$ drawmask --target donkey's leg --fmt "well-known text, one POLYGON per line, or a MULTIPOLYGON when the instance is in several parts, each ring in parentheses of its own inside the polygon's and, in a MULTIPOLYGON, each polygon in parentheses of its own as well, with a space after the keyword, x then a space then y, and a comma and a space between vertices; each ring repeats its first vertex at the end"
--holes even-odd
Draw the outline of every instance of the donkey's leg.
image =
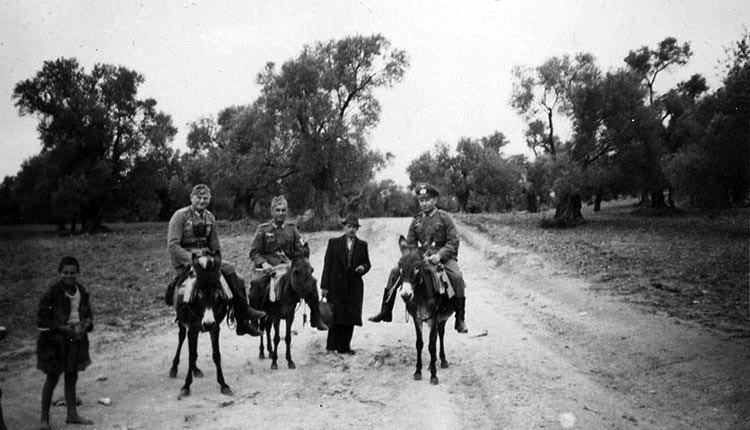
POLYGON ((416 334, 416 345, 417 355, 416 368, 415 372, 413 376, 415 380, 421 380, 422 358, 421 359, 423 345, 422 328, 422 324, 418 321, 416 316, 413 316, 415 326, 416 334))
POLYGON ((273 351, 271 352, 271 356, 272 360, 271 369, 274 370, 278 369, 277 358, 278 360, 278 347, 280 340, 280 319, 274 317, 273 326, 274 330, 273 345, 273 351))
POLYGON ((268 357, 271 358, 273 354, 272 332, 273 326, 273 320, 276 318, 274 317, 267 318, 266 339, 266 349, 268 353, 268 357))
POLYGON ((446 358, 445 354, 444 345, 444 338, 446 322, 445 320, 438 324, 438 329, 440 353, 441 368, 445 369, 449 367, 449 363, 446 358))
POLYGON ((189 365, 185 381, 180 393, 180 397, 190 396, 190 387, 192 383, 194 370, 197 357, 197 343, 199 332, 198 327, 190 327, 187 332, 189 355, 189 365))
POLYGON ((430 356, 430 360, 429 367, 431 377, 430 378, 430 384, 437 385, 439 381, 436 372, 436 358, 437 360, 436 346, 438 334, 438 324, 434 320, 435 316, 429 325, 429 341, 428 348, 430 356))
POLYGON ((286 352, 286 357, 288 364, 288 369, 295 369, 296 366, 292 359, 291 352, 291 347, 292 335, 291 330, 294 318, 294 313, 293 315, 285 320, 286 330, 285 336, 286 352))
POLYGON ((180 359, 181 349, 185 340, 187 332, 186 328, 182 324, 178 323, 178 344, 176 352, 172 364, 172 366, 169 371, 169 378, 176 378, 177 374, 178 367, 180 359))
POLYGON ((261 329, 262 333, 259 337, 259 351, 258 358, 261 359, 265 359, 264 348, 264 332, 268 333, 268 329, 266 325, 266 324, 261 323, 261 329))
POLYGON ((217 377, 217 381, 221 388, 221 393, 227 395, 233 395, 232 391, 225 381, 223 374, 221 363, 221 357, 219 341, 220 327, 219 323, 216 323, 210 331, 210 335, 212 348, 212 357, 216 367, 217 377))

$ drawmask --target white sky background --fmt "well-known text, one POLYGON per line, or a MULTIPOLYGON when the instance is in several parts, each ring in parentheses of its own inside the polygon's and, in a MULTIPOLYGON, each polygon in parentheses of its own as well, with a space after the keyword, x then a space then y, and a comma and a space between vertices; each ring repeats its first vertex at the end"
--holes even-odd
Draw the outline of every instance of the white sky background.
POLYGON ((726 58, 725 49, 739 39, 750 20, 749 0, 724 1, 585 1, 481 0, 446 2, 438 1, 214 1, 0 1, 0 177, 17 174, 22 161, 40 151, 35 117, 20 117, 11 97, 16 82, 33 77, 45 61, 61 57, 76 57, 88 72, 95 63, 119 64, 142 73, 146 80, 138 96, 156 98, 158 108, 171 115, 179 131, 173 147, 184 149, 188 123, 232 105, 247 104, 258 96, 257 74, 268 60, 279 64, 298 55, 303 45, 348 35, 381 33, 396 47, 407 50, 411 64, 402 83, 378 94, 382 105, 381 122, 371 135, 371 145, 384 153, 390 150, 396 157, 393 164, 377 177, 408 185, 406 166, 439 139, 453 146, 460 137, 481 137, 500 130, 512 141, 504 153, 528 153, 523 137, 526 125, 508 104, 512 88, 511 67, 520 64, 535 66, 552 56, 584 51, 593 53, 604 71, 622 66, 628 51, 647 44, 650 48, 669 35, 691 43, 694 54, 687 65, 657 79, 657 89, 662 91, 698 72, 706 77, 712 89, 718 88, 723 72, 718 63, 726 58))

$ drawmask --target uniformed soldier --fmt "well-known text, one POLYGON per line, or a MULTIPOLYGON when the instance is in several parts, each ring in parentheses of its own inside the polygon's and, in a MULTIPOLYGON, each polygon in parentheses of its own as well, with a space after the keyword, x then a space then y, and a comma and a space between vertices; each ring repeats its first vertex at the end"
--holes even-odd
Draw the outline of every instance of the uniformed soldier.
MULTIPOLYGON (((303 242, 296 226, 286 221, 288 209, 288 203, 284 196, 277 196, 272 199, 271 206, 272 220, 257 227, 249 255, 256 267, 251 283, 250 302, 254 307, 261 308, 268 295, 268 287, 271 278, 275 271, 275 267, 281 264, 288 264, 302 253, 303 242)), ((320 320, 317 291, 314 297, 303 298, 309 305, 311 312, 310 325, 321 330, 328 330, 327 326, 320 320)))
MULTIPOLYGON (((419 185, 415 190, 421 211, 411 222, 407 237, 407 245, 419 248, 424 255, 426 261, 434 265, 442 264, 455 292, 453 300, 455 311, 455 329, 460 333, 467 333, 468 329, 465 323, 465 283, 457 261, 459 238, 455 225, 448 213, 436 207, 438 192, 435 188, 428 184, 419 185)), ((389 323, 392 319, 392 311, 395 300, 394 290, 400 286, 399 268, 393 268, 384 292, 383 300, 380 312, 368 320, 375 322, 385 321, 389 323)))
MULTIPOLYGON (((199 257, 208 251, 213 255, 220 255, 221 251, 215 217, 207 208, 210 203, 211 195, 209 187, 204 184, 199 184, 193 187, 191 194, 191 204, 176 211, 170 220, 168 232, 168 249, 173 267, 176 273, 176 279, 168 286, 165 298, 168 305, 172 305, 175 286, 179 284, 187 278, 192 262, 193 257, 199 257)), ((221 271, 232 293, 232 304, 237 325, 236 331, 238 335, 249 334, 253 336, 260 336, 261 330, 249 324, 250 320, 265 317, 265 313, 249 307, 245 299, 244 284, 237 275, 233 266, 223 261, 221 271)))

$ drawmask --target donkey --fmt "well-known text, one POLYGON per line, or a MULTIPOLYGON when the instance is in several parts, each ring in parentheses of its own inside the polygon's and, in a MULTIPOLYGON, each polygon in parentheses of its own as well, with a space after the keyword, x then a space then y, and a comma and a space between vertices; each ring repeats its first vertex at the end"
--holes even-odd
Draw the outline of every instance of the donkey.
POLYGON ((416 333, 416 345, 417 355, 416 370, 414 374, 414 380, 421 380, 422 361, 423 335, 422 327, 425 322, 429 328, 429 341, 428 348, 430 355, 430 383, 435 385, 439 382, 436 369, 436 342, 439 338, 441 368, 448 368, 449 364, 445 357, 444 346, 444 337, 446 321, 454 312, 454 307, 446 294, 439 294, 436 283, 435 267, 424 260, 423 255, 418 248, 407 248, 406 239, 400 235, 399 244, 403 251, 399 263, 403 285, 401 295, 406 305, 406 309, 413 319, 416 333))
MULTIPOLYGON (((280 321, 285 320, 285 330, 286 358, 289 370, 297 368, 291 356, 291 343, 292 335, 291 330, 296 310, 302 298, 310 307, 312 312, 318 311, 319 301, 317 287, 317 281, 312 275, 314 270, 309 261, 310 249, 305 243, 302 253, 299 257, 292 259, 289 272, 280 276, 280 290, 277 300, 272 302, 265 297, 260 307, 268 316, 263 327, 266 333, 266 340, 268 355, 272 360, 271 369, 278 370, 278 346, 280 342, 280 321), (273 345, 271 341, 271 333, 272 327, 274 330, 273 345)), ((259 359, 265 359, 263 336, 260 336, 259 359)))
MULTIPOLYGON (((189 396, 193 377, 200 375, 199 371, 196 366, 198 337, 200 332, 208 331, 210 335, 214 362, 216 366, 217 380, 221 388, 221 394, 232 395, 232 391, 225 381, 221 365, 221 357, 219 345, 220 324, 227 315, 230 302, 224 295, 220 282, 221 270, 221 257, 209 255, 198 257, 194 255, 192 269, 195 279, 193 299, 186 303, 179 294, 175 304, 178 322, 187 332, 189 355, 189 365, 184 384, 180 392, 180 397, 189 396)), ((179 361, 179 355, 182 342, 180 341, 174 363, 179 361)))

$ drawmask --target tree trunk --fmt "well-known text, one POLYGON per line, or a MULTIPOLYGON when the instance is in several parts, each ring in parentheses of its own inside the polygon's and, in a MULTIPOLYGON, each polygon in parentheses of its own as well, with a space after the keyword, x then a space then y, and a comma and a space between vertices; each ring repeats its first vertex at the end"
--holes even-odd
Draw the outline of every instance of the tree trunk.
POLYGON ((650 190, 649 195, 650 195, 651 207, 653 209, 663 209, 667 206, 664 198, 663 189, 659 187, 655 187, 650 190))
POLYGON ((531 192, 527 192, 526 194, 527 208, 528 212, 533 213, 537 213, 539 209, 537 201, 537 197, 536 193, 531 192))
POLYGON ((602 194, 599 190, 595 195, 595 198, 593 211, 598 213, 601 209, 602 198, 602 194))
POLYGON ((463 192, 461 193, 456 193, 456 199, 459 205, 460 209, 461 212, 466 213, 467 211, 468 202, 470 194, 469 192, 463 192))
POLYGON ((576 192, 565 191, 561 196, 557 205, 554 218, 551 220, 544 220, 541 227, 571 228, 586 222, 581 212, 582 204, 580 194, 576 192))

